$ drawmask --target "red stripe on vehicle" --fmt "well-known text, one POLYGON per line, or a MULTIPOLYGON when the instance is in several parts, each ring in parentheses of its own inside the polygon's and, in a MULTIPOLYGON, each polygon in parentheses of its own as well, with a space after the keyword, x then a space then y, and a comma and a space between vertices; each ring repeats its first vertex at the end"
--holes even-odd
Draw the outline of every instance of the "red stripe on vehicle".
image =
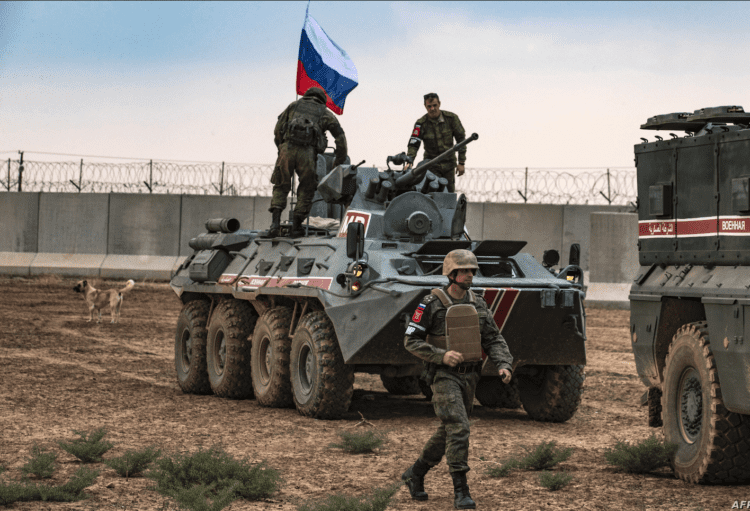
POLYGON ((500 331, 502 331, 506 323, 511 311, 515 304, 520 293, 520 289, 504 289, 496 310, 494 313, 494 319, 500 331))

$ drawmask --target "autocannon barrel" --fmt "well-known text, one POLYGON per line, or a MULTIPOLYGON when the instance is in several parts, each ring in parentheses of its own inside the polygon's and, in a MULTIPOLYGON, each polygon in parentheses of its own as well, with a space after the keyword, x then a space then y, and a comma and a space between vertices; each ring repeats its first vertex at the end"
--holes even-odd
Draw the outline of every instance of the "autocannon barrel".
POLYGON ((478 134, 474 133, 446 151, 442 153, 435 158, 430 160, 426 160, 422 162, 397 179, 395 183, 397 189, 403 189, 414 185, 419 182, 424 178, 426 171, 435 166, 446 159, 455 152, 459 150, 478 138, 478 134))

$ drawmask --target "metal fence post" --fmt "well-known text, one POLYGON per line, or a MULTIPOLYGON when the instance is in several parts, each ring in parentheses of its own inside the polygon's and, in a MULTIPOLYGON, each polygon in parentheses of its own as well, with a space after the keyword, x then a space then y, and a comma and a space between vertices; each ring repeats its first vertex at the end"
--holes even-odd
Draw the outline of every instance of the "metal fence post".
POLYGON ((525 170, 525 181, 524 190, 523 194, 520 190, 516 190, 523 199, 525 204, 527 202, 528 192, 528 167, 526 167, 525 170))
POLYGON ((6 185, 7 191, 10 191, 11 185, 10 170, 11 172, 11 160, 12 159, 8 158, 7 178, 7 183, 6 185))
POLYGON ((80 193, 82 185, 82 180, 83 164, 83 160, 82 158, 80 162, 79 175, 79 183, 78 181, 79 187, 78 185, 79 193, 80 193))
POLYGON ((609 205, 611 205, 612 201, 611 189, 610 176, 610 170, 608 167, 607 172, 607 186, 608 194, 605 196, 603 192, 600 191, 600 194, 607 200, 609 205))
POLYGON ((220 181, 219 194, 223 196, 223 186, 224 178, 225 162, 222 162, 220 177, 220 181))
POLYGON ((19 151, 20 155, 18 174, 18 192, 22 192, 22 175, 24 170, 23 159, 23 151, 19 151))

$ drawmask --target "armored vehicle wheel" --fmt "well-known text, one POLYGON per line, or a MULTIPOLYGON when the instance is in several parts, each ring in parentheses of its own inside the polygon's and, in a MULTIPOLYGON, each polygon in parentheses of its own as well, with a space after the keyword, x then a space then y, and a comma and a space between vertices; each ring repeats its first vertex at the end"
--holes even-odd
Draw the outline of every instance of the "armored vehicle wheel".
POLYGON ((251 369, 251 338, 257 317, 255 311, 248 302, 234 299, 230 299, 219 302, 212 314, 208 328, 207 359, 207 370, 211 387, 217 396, 239 399, 253 397, 252 383, 250 375, 251 369))
POLYGON ((290 376, 289 359, 291 344, 289 333, 292 311, 286 307, 277 307, 268 310, 262 314, 256 323, 252 339, 251 370, 253 389, 257 402, 263 406, 280 408, 293 405, 290 376))
POLYGON ((433 392, 431 386, 427 384, 426 380, 422 378, 418 378, 418 382, 421 392, 429 402, 431 400, 433 396, 433 392))
POLYGON ((499 408, 516 409, 521 408, 521 404, 518 387, 518 381, 514 377, 509 384, 504 384, 499 377, 481 377, 477 385, 475 397, 484 406, 492 408, 499 408))
POLYGON ((207 333, 206 326, 210 305, 209 301, 195 300, 184 305, 178 318, 175 339, 175 366, 179 385, 184 393, 203 394, 210 394, 211 390, 206 367, 206 343, 207 333))
POLYGON ((353 394, 354 371, 345 365, 331 321, 324 311, 316 311, 307 314, 301 318, 292 341, 290 360, 291 381, 294 401, 300 414, 319 419, 337 419, 349 409, 353 394))
POLYGON ((417 376, 389 377, 381 375, 380 376, 382 384, 389 393, 395 395, 412 395, 421 393, 419 382, 417 376))
POLYGON ((523 373, 518 375, 518 385, 521 403, 531 418, 539 421, 564 422, 570 419, 575 413, 580 403, 585 376, 583 365, 553 365, 551 366, 534 366, 529 368, 536 370, 534 374, 523 373))
POLYGON ((710 346, 706 321, 683 325, 674 336, 666 358, 662 399, 663 431, 667 442, 677 443, 678 447, 673 463, 673 468, 677 477, 693 483, 740 483, 750 481, 750 416, 729 412, 723 405, 717 368, 710 346))

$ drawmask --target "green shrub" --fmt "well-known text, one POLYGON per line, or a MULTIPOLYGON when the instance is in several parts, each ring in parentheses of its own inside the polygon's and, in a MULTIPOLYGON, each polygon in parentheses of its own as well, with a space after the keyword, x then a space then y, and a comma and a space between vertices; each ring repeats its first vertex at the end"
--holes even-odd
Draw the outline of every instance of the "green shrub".
POLYGON ((53 453, 42 450, 39 446, 35 445, 32 448, 31 455, 28 462, 21 469, 26 476, 32 474, 41 479, 50 478, 54 472, 57 455, 53 453))
POLYGON ((547 471, 545 471, 540 474, 539 480, 541 485, 551 491, 556 491, 562 488, 571 482, 574 477, 565 472, 552 473, 547 471))
POLYGON ((250 500, 258 500, 268 497, 278 490, 281 477, 278 471, 270 467, 263 461, 254 465, 244 460, 236 460, 218 447, 214 446, 207 450, 201 450, 192 454, 176 454, 159 459, 154 463, 155 467, 149 470, 145 475, 156 482, 155 490, 163 495, 173 498, 184 506, 194 510, 209 509, 220 509, 238 497, 250 500), (213 499, 213 503, 209 505, 207 498, 213 499), (222 503, 222 507, 214 507, 222 503))
POLYGON ((72 431, 80 437, 75 439, 69 443, 61 441, 57 442, 60 448, 76 457, 85 463, 98 462, 102 462, 102 455, 112 448, 115 445, 110 442, 101 440, 107 433, 106 429, 102 427, 88 434, 75 430, 72 431))
POLYGON ((358 497, 349 497, 337 494, 333 495, 322 501, 303 503, 297 506, 297 511, 384 511, 389 505, 391 499, 403 484, 400 481, 392 485, 382 488, 374 488, 370 496, 358 497))
POLYGON ((572 453, 572 448, 561 449, 557 449, 555 440, 548 442, 543 442, 533 449, 525 448, 528 454, 519 462, 519 468, 530 470, 549 470, 559 463, 568 459, 572 453))
POLYGON ((677 444, 664 442, 653 435, 639 443, 631 444, 619 440, 613 448, 605 450, 605 458, 608 463, 625 472, 641 474, 650 472, 661 467, 670 466, 677 449, 677 444))
POLYGON ((87 498, 83 491, 86 487, 90 486, 99 474, 99 471, 92 470, 87 467, 81 467, 71 478, 67 483, 59 486, 49 486, 42 484, 0 484, 0 505, 6 505, 16 502, 44 501, 59 502, 70 502, 82 500, 87 498))
POLYGON ((387 433, 370 430, 360 432, 358 431, 353 432, 345 431, 337 432, 341 439, 341 443, 331 443, 328 447, 340 448, 347 452, 358 454, 373 452, 374 449, 381 447, 387 438, 387 433))
POLYGON ((499 478, 497 477, 507 477, 514 468, 519 468, 520 464, 519 460, 513 459, 509 459, 504 462, 500 465, 490 466, 485 473, 491 477, 499 478))
POLYGON ((122 456, 103 461, 105 464, 116 471, 119 475, 126 478, 140 475, 147 467, 161 455, 161 451, 152 446, 150 446, 141 451, 128 451, 122 456))

